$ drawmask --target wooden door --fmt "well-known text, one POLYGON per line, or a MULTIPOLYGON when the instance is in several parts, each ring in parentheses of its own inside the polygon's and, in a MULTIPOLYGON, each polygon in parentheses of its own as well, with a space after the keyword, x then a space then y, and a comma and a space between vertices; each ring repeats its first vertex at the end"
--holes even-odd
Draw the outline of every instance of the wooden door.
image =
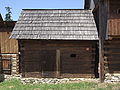
POLYGON ((11 74, 11 68, 12 64, 10 59, 4 59, 3 61, 2 59, 2 64, 3 68, 2 66, 3 72, 5 74, 11 74))
POLYGON ((37 78, 46 77, 55 77, 56 75, 56 50, 49 50, 49 48, 44 49, 46 48, 34 51, 34 54, 33 51, 27 52, 24 53, 24 57, 25 55, 24 60, 26 60, 21 62, 25 62, 22 64, 23 66, 22 65, 23 69, 23 73, 22 71, 24 77, 39 77, 37 78))
POLYGON ((0 61, 0 73, 7 74, 9 74, 10 76, 11 72, 11 67, 12 69, 11 65, 12 67, 11 57, 3 58, 1 56, 0 61))
POLYGON ((42 50, 42 52, 40 53, 42 53, 41 57, 42 61, 42 77, 56 77, 56 50, 42 50))

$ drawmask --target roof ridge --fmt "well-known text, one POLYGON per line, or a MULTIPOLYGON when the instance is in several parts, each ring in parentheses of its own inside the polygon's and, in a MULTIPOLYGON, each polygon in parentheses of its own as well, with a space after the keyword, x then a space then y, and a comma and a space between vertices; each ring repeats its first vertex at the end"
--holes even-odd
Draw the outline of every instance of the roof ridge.
POLYGON ((81 10, 90 11, 90 8, 89 10, 83 9, 63 9, 57 8, 59 9, 55 8, 57 9, 53 8, 54 9, 50 8, 46 9, 48 8, 42 8, 40 9, 21 9, 24 10, 81 10))

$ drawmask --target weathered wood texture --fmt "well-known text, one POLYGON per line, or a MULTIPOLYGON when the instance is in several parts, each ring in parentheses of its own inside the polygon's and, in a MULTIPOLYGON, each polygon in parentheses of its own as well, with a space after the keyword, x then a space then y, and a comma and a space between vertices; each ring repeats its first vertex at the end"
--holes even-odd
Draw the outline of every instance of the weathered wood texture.
POLYGON ((16 24, 14 29, 11 35, 11 38, 18 39, 34 39, 55 40, 98 40, 98 34, 96 26, 92 12, 92 10, 72 9, 26 9, 22 11, 19 19, 16 24))
POLYGON ((108 0, 101 0, 99 3, 99 57, 100 71, 99 75, 100 77, 100 82, 103 82, 105 77, 104 73, 105 75, 104 66, 104 58, 103 60, 104 54, 104 50, 103 46, 104 48, 104 43, 103 42, 106 38, 107 28, 108 14, 108 0))
MULTIPOLYGON (((94 77, 94 72, 95 74, 94 70, 95 66, 95 59, 93 58, 95 58, 94 54, 95 56, 94 50, 92 53, 92 46, 88 46, 88 47, 86 46, 82 46, 84 47, 78 47, 66 48, 62 48, 61 51, 61 75, 64 77, 70 77, 68 76, 73 77, 77 77, 75 76, 81 77, 82 75, 83 73, 83 75, 86 74, 86 76, 91 75, 89 76, 94 77), (86 50, 89 49, 91 50, 86 50)), ((83 77, 85 77, 84 75, 83 77)))
POLYGON ((12 66, 11 68, 12 64, 10 59, 3 59, 2 62, 1 67, 2 65, 1 69, 2 67, 2 72, 1 73, 5 74, 9 74, 10 76, 11 72, 11 70, 12 66))
POLYGON ((119 13, 120 7, 120 1, 118 0, 109 0, 109 18, 112 19, 120 19, 120 11, 119 13))
POLYGON ((109 28, 108 26, 108 32, 109 36, 120 36, 120 1, 118 0, 110 0, 109 3, 109 17, 108 24, 109 28))
POLYGON ((109 19, 109 29, 108 27, 109 31, 108 34, 109 32, 109 36, 120 36, 120 19, 109 19))
POLYGON ((18 53, 18 41, 13 39, 9 39, 9 37, 11 34, 11 32, 0 32, 0 53, 18 53))
POLYGON ((106 38, 107 30, 108 16, 108 9, 109 3, 108 5, 108 0, 102 0, 99 5, 99 35, 101 40, 102 38, 102 40, 106 38))
POLYGON ((11 75, 15 74, 18 74, 19 73, 18 62, 19 64, 18 58, 18 54, 0 54, 0 75, 1 73, 4 74, 10 74, 8 75, 13 74, 11 75))
POLYGON ((109 72, 114 72, 119 71, 118 66, 117 64, 113 66, 113 63, 116 62, 116 61, 119 56, 118 54, 113 54, 108 51, 109 49, 111 52, 117 52, 116 50, 118 49, 118 53, 119 51, 119 44, 118 47, 115 46, 117 45, 113 42, 117 42, 115 40, 111 41, 109 45, 104 44, 104 42, 106 39, 112 39, 113 37, 111 38, 111 36, 120 36, 120 30, 119 32, 120 26, 120 1, 118 0, 94 0, 96 5, 96 8, 94 10, 94 15, 96 22, 99 32, 99 54, 100 60, 99 58, 100 66, 100 78, 101 82, 103 82, 105 77, 106 76, 104 76, 107 71, 108 73, 108 69, 109 67, 109 72), (116 48, 116 49, 113 50, 113 47, 116 48), (104 52, 105 54, 107 56, 104 56, 104 52), (108 62, 106 61, 107 59, 108 57, 108 62), (103 49, 105 46, 105 50, 103 49))
POLYGON ((96 64, 97 59, 95 58, 96 46, 96 41, 49 41, 31 40, 20 40, 20 47, 21 57, 20 59, 21 71, 23 74, 23 76, 28 77, 32 76, 33 77, 95 77, 95 73, 97 73, 96 68, 94 67, 98 66, 96 64))
POLYGON ((107 57, 108 71, 106 72, 113 73, 120 73, 120 39, 116 40, 108 41, 105 42, 105 56, 107 57))
POLYGON ((13 39, 9 39, 10 36, 16 22, 15 21, 11 21, 5 22, 7 21, 1 21, 0 24, 0 53, 18 53, 18 41, 13 39))
MULTIPOLYGON (((118 0, 102 0, 98 3, 100 4, 96 4, 96 7, 94 12, 95 20, 97 20, 96 23, 98 27, 99 25, 99 29, 101 32, 101 36, 99 31, 99 34, 100 36, 106 38, 110 36, 110 37, 113 36, 120 36, 120 29, 119 31, 120 25, 120 1, 118 0), (99 11, 99 15, 96 13, 99 11), (99 10, 98 10, 97 8, 99 8, 99 10), (100 19, 97 19, 98 17, 100 19), (102 23, 97 23, 100 22, 102 23)), ((98 0, 93 0, 96 2, 98 2, 98 0)))
POLYGON ((0 21, 0 32, 12 32, 13 29, 15 25, 16 21, 0 21))
POLYGON ((108 0, 104 0, 98 1, 100 0, 94 0, 95 4, 95 7, 93 11, 94 16, 97 28, 98 32, 99 35, 102 40, 102 38, 105 39, 107 35, 107 28, 108 24, 107 26, 108 22, 109 13, 108 15, 109 9, 109 4, 108 0))

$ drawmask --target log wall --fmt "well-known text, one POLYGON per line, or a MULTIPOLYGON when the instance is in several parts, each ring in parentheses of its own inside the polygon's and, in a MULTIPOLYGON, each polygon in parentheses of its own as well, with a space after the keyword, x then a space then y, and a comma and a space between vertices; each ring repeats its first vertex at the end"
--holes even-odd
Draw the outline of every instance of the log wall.
POLYGON ((106 70, 108 74, 109 73, 120 73, 120 40, 118 39, 116 40, 110 40, 105 42, 105 56, 107 60, 107 65, 108 69, 106 70))
POLYGON ((97 41, 49 41, 31 40, 21 40, 19 41, 20 45, 20 53, 21 51, 20 63, 21 71, 24 77, 93 77, 97 76, 98 72, 97 68, 95 67, 98 67, 98 60, 96 57, 96 45, 97 41), (59 61, 60 59, 60 63, 59 61))

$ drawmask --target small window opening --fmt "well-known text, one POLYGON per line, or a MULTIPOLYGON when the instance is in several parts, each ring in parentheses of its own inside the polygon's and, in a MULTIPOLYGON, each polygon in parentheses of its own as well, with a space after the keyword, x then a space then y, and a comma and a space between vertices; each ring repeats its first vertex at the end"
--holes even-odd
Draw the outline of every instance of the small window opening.
POLYGON ((74 57, 75 59, 76 55, 77 54, 71 54, 70 57, 74 57))
POLYGON ((118 14, 120 14, 120 7, 117 11, 118 14))

